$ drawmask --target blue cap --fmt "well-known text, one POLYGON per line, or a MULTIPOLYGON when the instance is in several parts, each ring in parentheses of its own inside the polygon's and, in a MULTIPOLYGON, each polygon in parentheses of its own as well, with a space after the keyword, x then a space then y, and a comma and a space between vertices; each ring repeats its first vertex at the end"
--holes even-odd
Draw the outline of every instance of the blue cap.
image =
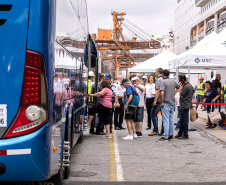
POLYGON ((111 74, 107 73, 106 72, 105 77, 106 81, 107 79, 111 79, 111 74))
POLYGON ((130 82, 128 81, 130 80, 126 78, 122 80, 122 84, 130 82))

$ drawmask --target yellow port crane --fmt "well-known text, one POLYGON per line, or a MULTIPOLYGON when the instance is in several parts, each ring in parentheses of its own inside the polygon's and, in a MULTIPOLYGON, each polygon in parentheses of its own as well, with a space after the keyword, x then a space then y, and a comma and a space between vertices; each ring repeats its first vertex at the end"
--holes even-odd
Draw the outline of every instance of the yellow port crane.
MULTIPOLYGON (((98 39, 95 39, 95 43, 97 44, 97 48, 106 58, 112 62, 115 67, 115 77, 118 77, 120 67, 121 68, 130 68, 135 66, 134 59, 130 52, 130 50, 134 50, 139 49, 139 50, 152 49, 159 49, 160 47, 160 42, 155 40, 151 39, 151 37, 149 41, 143 39, 143 41, 137 41, 137 37, 133 37, 132 40, 126 40, 123 34, 122 30, 122 26, 123 24, 126 28, 130 29, 130 31, 134 33, 134 31, 129 28, 128 25, 123 23, 125 14, 127 13, 118 13, 114 11, 112 12, 113 20, 113 27, 114 25, 113 33, 113 37, 106 37, 104 36, 100 38, 98 34, 98 39), (112 52, 112 56, 109 56, 105 53, 108 51, 112 52)), ((135 35, 139 37, 139 36, 135 34, 135 35)))

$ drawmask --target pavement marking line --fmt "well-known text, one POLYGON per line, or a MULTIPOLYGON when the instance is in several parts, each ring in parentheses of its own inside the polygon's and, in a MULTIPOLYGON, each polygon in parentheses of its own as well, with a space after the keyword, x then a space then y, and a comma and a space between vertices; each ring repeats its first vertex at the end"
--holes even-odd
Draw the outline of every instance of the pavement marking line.
POLYGON ((113 136, 114 140, 114 144, 115 148, 114 146, 115 152, 115 157, 116 163, 117 175, 118 181, 124 181, 123 173, 123 169, 122 168, 120 156, 118 144, 117 132, 115 131, 113 132, 114 138, 113 136))
POLYGON ((110 179, 111 182, 115 182, 118 181, 117 175, 116 162, 115 157, 115 153, 114 138, 112 133, 111 136, 112 134, 112 139, 109 139, 109 159, 110 167, 109 171, 110 179))

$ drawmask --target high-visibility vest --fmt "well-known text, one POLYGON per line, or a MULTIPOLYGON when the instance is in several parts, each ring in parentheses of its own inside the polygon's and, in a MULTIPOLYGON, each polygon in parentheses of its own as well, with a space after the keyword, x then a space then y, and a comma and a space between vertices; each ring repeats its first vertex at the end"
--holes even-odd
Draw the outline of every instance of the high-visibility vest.
MULTIPOLYGON (((92 93, 91 92, 92 86, 91 88, 92 81, 90 80, 88 80, 88 94, 92 93)), ((90 97, 89 100, 90 101, 88 102, 93 101, 93 97, 90 97)))
MULTIPOLYGON (((204 96, 205 92, 205 90, 196 90, 196 94, 199 95, 200 95, 204 96)), ((197 85, 197 88, 201 88, 199 89, 203 88, 204 83, 201 83, 197 85)))
MULTIPOLYGON (((224 92, 226 88, 226 85, 224 85, 224 92)), ((226 94, 223 96, 226 97, 226 94)))
POLYGON ((142 80, 140 83, 140 85, 146 86, 146 82, 145 84, 142 80))

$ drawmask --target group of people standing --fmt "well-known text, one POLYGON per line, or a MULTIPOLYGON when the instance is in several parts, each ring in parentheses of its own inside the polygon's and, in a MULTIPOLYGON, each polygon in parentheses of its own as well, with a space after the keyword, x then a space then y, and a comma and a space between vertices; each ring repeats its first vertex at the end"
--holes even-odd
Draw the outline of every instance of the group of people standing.
POLYGON ((136 77, 131 78, 132 85, 128 79, 125 79, 121 82, 126 89, 127 100, 124 109, 126 110, 125 117, 129 134, 122 139, 131 140, 137 138, 138 134, 137 129, 133 129, 139 124, 143 122, 143 120, 138 120, 143 116, 144 110, 139 108, 144 105, 143 103, 135 110, 129 107, 129 104, 132 100, 133 96, 132 92, 136 90, 140 98, 140 101, 144 100, 144 94, 139 93, 145 91, 146 106, 148 118, 148 122, 147 129, 151 129, 153 123, 153 131, 147 135, 152 136, 158 135, 162 137, 156 141, 159 142, 166 142, 170 140, 174 139, 174 122, 175 100, 175 94, 179 93, 180 97, 180 119, 178 123, 179 131, 175 137, 179 139, 188 139, 188 127, 189 111, 192 107, 192 101, 194 93, 194 90, 192 86, 188 81, 185 75, 179 75, 179 84, 174 80, 169 78, 169 70, 164 70, 161 68, 157 68, 155 75, 149 75, 148 83, 144 86, 138 86, 138 78, 136 77), (162 127, 160 133, 158 127, 158 115, 161 111, 162 119, 162 127))
MULTIPOLYGON (((161 142, 165 142, 175 138, 182 139, 189 139, 188 131, 189 115, 189 111, 192 107, 192 100, 195 94, 195 91, 193 87, 189 82, 185 75, 179 75, 178 79, 179 83, 169 77, 170 72, 166 69, 158 68, 154 74, 148 77, 144 76, 140 84, 138 76, 132 75, 129 79, 119 76, 115 83, 111 85, 111 75, 107 73, 105 76, 99 74, 98 92, 94 94, 90 93, 86 96, 90 98, 93 97, 98 98, 98 103, 96 106, 89 109, 89 114, 88 125, 90 125, 95 114, 98 113, 100 118, 98 126, 105 125, 107 138, 111 138, 113 123, 113 117, 114 119, 114 130, 123 130, 122 124, 124 119, 126 120, 128 135, 122 139, 127 140, 132 140, 142 136, 142 131, 144 115, 144 108, 146 103, 147 115, 147 130, 151 129, 153 124, 153 129, 149 136, 162 136, 156 141, 161 142), (179 113, 179 120, 176 127, 178 134, 174 136, 174 117, 175 107, 178 107, 179 113), (162 117, 162 121, 161 123, 162 127, 159 131, 159 123, 158 116, 160 112, 162 117), (134 101, 138 101, 137 105, 133 105, 134 101)), ((213 85, 209 80, 204 85, 202 81, 204 79, 200 77, 200 84, 195 87, 198 97, 198 101, 207 102, 215 102, 219 97, 218 90, 214 90, 213 85), (198 95, 203 95, 202 88, 207 89, 202 98, 198 95)), ((211 106, 206 107, 207 112, 210 112, 211 106)), ((209 120, 208 122, 209 126, 212 126, 209 120)), ((103 133, 103 126, 102 128, 100 133, 103 133)))
MULTIPOLYGON (((222 103, 224 101, 225 104, 226 102, 226 83, 222 88, 221 81, 221 76, 220 74, 216 74, 216 79, 211 82, 212 81, 205 81, 204 83, 204 78, 202 77, 199 78, 200 83, 196 86, 195 87, 197 98, 197 103, 222 103)), ((218 108, 220 113, 221 109, 221 107, 220 105, 216 106, 212 105, 203 105, 200 107, 204 110, 202 111, 207 111, 207 114, 214 111, 215 108, 218 108)), ((206 124, 207 126, 207 128, 215 128, 216 126, 216 124, 212 124, 209 118, 206 124)), ((196 108, 198 108, 198 104, 196 106, 196 108)), ((226 107, 225 105, 225 109, 226 111, 226 107)))

